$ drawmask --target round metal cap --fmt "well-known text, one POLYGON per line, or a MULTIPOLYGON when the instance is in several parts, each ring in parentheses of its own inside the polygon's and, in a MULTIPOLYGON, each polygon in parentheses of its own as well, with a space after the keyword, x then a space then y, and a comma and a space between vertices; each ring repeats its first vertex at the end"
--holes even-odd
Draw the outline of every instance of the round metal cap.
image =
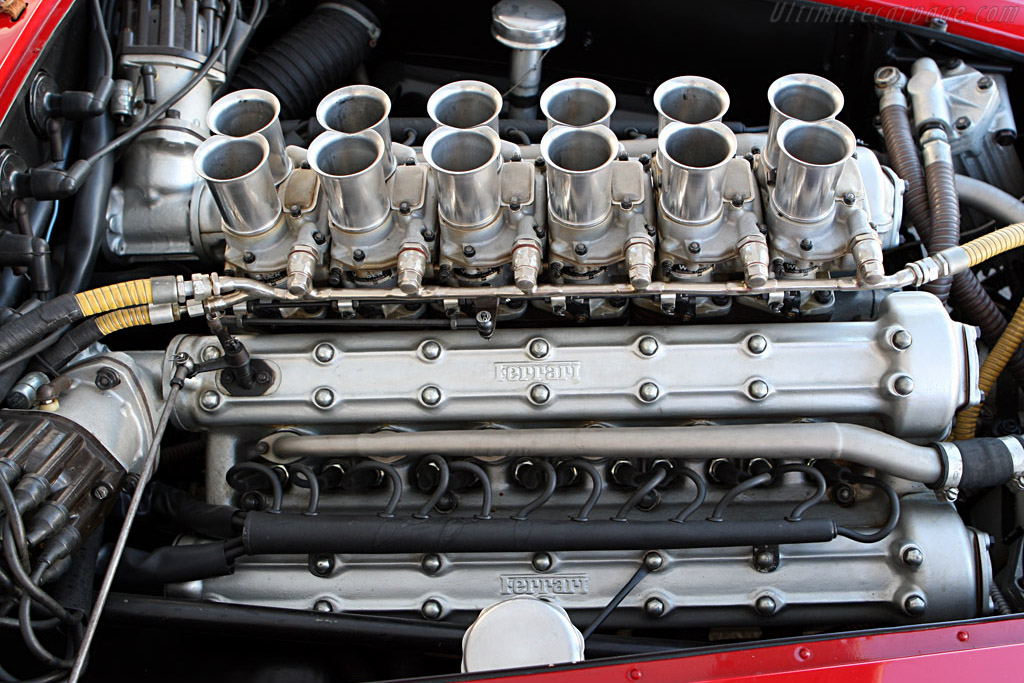
POLYGON ((521 596, 494 604, 482 610, 463 637, 462 672, 471 672, 579 662, 583 660, 585 642, 581 632, 574 626, 565 610, 558 605, 533 597, 521 596))
POLYGON ((566 16, 562 7, 551 0, 502 0, 492 7, 492 33, 498 41, 511 48, 539 50, 551 49, 559 45, 565 38, 566 16))

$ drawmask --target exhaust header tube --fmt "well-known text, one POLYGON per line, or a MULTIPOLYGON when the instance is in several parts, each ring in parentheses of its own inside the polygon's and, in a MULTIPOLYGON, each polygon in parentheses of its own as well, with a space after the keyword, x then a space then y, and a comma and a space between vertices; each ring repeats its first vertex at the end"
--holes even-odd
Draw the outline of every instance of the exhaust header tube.
POLYGON ((396 164, 392 149, 392 143, 389 120, 391 101, 385 92, 375 87, 367 85, 352 85, 338 89, 323 98, 317 108, 316 119, 325 130, 349 134, 359 133, 369 129, 374 131, 383 139, 385 150, 385 173, 388 178, 394 171, 396 164))
POLYGON ((235 138, 221 135, 214 135, 202 143, 195 152, 193 162, 196 173, 205 180, 230 232, 243 237, 253 237, 271 231, 281 215, 281 202, 276 190, 269 162, 270 146, 266 139, 259 135, 235 138))
POLYGON ((809 222, 825 218, 834 207, 836 189, 846 161, 850 159, 856 148, 856 138, 847 126, 833 119, 814 123, 787 121, 780 126, 778 133, 779 158, 776 181, 772 193, 773 203, 784 215, 793 220, 809 222))
POLYGON ((231 93, 217 100, 211 107, 207 116, 208 126, 213 133, 231 137, 244 137, 256 133, 267 140, 270 151, 269 162, 275 184, 279 184, 291 173, 292 165, 286 153, 284 137, 279 119, 281 108, 278 98, 271 93, 261 89, 246 89, 231 93))
POLYGON ((676 122, 691 124, 699 124, 722 120, 730 105, 730 98, 726 89, 713 80, 697 76, 681 76, 665 81, 654 91, 654 104, 658 112, 659 126, 659 134, 669 123, 676 122))
POLYGON ((428 100, 427 105, 428 114, 437 127, 446 126, 461 129, 467 129, 479 126, 487 126, 498 132, 498 119, 503 103, 501 95, 497 89, 484 82, 472 80, 464 80, 447 84, 435 90, 428 100))
POLYGON ((468 129, 461 129, 445 126, 436 129, 427 136, 423 146, 423 153, 436 178, 440 216, 449 224, 464 228, 480 227, 493 222, 500 209, 501 142, 496 131, 485 126, 468 129))
POLYGON ((307 155, 310 166, 318 175, 326 195, 331 222, 337 227, 347 232, 360 232, 374 228, 383 222, 390 213, 390 200, 386 189, 384 141, 373 129, 354 134, 347 134, 330 131, 320 134, 310 146, 307 155))
POLYGON ((542 93, 540 101, 541 111, 547 120, 549 129, 557 126, 582 127, 594 125, 609 126, 611 117, 616 105, 616 99, 613 91, 606 85, 593 79, 585 78, 569 78, 552 84, 542 93))
POLYGON ((705 223, 717 217, 722 209, 722 183, 729 161, 735 156, 737 145, 735 134, 721 122, 716 121, 699 125, 671 122, 660 132, 658 139, 658 158, 662 173, 661 208, 671 219, 683 223, 705 223))
POLYGON ((617 155, 618 141, 610 129, 602 124, 580 128, 560 126, 550 129, 541 140, 541 154, 547 165, 546 178, 549 210, 556 219, 568 225, 583 227, 595 225, 605 219, 611 210, 612 163, 617 155))
POLYGON ((779 153, 777 138, 780 126, 786 121, 793 119, 808 122, 822 121, 835 118, 844 107, 844 97, 842 91, 833 83, 827 79, 813 74, 791 74, 780 78, 773 82, 768 91, 768 99, 770 107, 770 117, 765 159, 768 165, 773 168, 777 166, 779 153))

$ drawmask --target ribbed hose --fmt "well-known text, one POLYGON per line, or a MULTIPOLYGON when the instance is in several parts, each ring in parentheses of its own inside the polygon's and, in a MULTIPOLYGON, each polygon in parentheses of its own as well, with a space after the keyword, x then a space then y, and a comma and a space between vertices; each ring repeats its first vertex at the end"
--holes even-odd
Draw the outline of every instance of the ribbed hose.
MULTIPOLYGON (((925 240, 930 254, 958 245, 960 241, 960 221, 959 206, 954 183, 954 172, 951 164, 944 162, 934 162, 925 166, 924 172, 931 217, 930 236, 925 240)), ((952 284, 952 278, 941 278, 923 288, 932 293, 945 303, 948 298, 952 284)))
MULTIPOLYGON (((985 360, 980 370, 979 389, 986 394, 992 391, 999 377, 1024 339, 1024 301, 1022 301, 1009 324, 985 360)), ((981 407, 981 405, 967 407, 957 415, 952 437, 956 440, 965 440, 974 438, 981 407)))
POLYGON ((320 5, 306 18, 255 57, 239 66, 231 85, 233 89, 256 88, 271 91, 281 101, 281 119, 308 117, 322 97, 345 83, 346 78, 364 59, 372 47, 370 26, 379 27, 380 22, 372 12, 357 2, 349 1, 320 5), (365 18, 365 23, 356 18, 353 13, 365 18))
POLYGON ((924 174, 914 137, 912 133, 908 111, 905 107, 894 105, 883 108, 880 113, 883 136, 892 166, 899 176, 907 182, 908 186, 904 195, 904 208, 924 242, 930 236, 932 223, 924 174))
POLYGON ((124 308, 153 303, 151 279, 138 279, 110 285, 86 291, 75 295, 76 300, 84 315, 89 316, 124 308))
MULTIPOLYGON (((912 132, 909 113, 906 107, 894 105, 883 108, 880 112, 884 141, 893 167, 899 176, 907 182, 907 187, 904 197, 904 207, 919 234, 928 254, 932 254, 941 249, 933 242, 932 218, 925 172, 919 156, 916 140, 912 132)), ((950 283, 947 279, 923 285, 921 289, 933 294, 945 302, 949 295, 950 283)))

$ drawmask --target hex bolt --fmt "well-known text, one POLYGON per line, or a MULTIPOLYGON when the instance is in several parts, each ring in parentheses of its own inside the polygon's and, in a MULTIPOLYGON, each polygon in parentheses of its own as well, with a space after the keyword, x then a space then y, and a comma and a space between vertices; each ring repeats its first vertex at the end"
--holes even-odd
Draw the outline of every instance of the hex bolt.
POLYGON ((432 407, 438 405, 442 399, 442 394, 439 388, 431 385, 423 388, 420 394, 420 398, 423 404, 432 407))
POLYGON ((966 116, 958 117, 954 123, 954 128, 959 131, 967 130, 971 125, 971 119, 966 116))
POLYGON ((762 595, 755 600, 755 609, 757 613, 763 616, 769 616, 775 614, 778 609, 778 605, 775 599, 768 595, 762 595))
POLYGON ((408 201, 402 201, 399 206, 399 211, 402 216, 411 214, 411 207, 408 201))
POLYGON ((318 230, 312 233, 312 237, 314 241, 317 245, 322 245, 326 242, 327 238, 325 234, 318 230))
POLYGON ((898 350, 907 350, 912 344, 912 336, 907 330, 901 329, 894 332, 891 336, 890 341, 893 347, 898 350))
POLYGON ((701 250, 701 246, 699 242, 694 241, 689 243, 687 248, 690 253, 694 254, 698 254, 701 250))
POLYGON ((747 339, 747 347, 750 352, 756 355, 763 353, 767 349, 768 343, 766 338, 760 334, 756 334, 747 339))
POLYGON ((803 238, 800 243, 799 246, 802 251, 808 252, 813 250, 814 245, 812 240, 807 238, 803 238))
POLYGON ((333 606, 328 600, 323 599, 317 600, 314 604, 314 611, 324 613, 328 613, 333 612, 333 606))
POLYGON ((218 392, 211 390, 207 390, 202 393, 199 401, 201 406, 204 410, 211 411, 216 409, 221 404, 221 398, 218 392))
POLYGON ((207 345, 201 350, 200 357, 202 361, 211 361, 221 356, 221 349, 215 345, 207 345))
POLYGON ((243 254, 243 262, 246 264, 251 264, 255 262, 256 258, 255 254, 251 252, 247 251, 243 254))
POLYGON ((731 198, 731 202, 732 206, 738 208, 742 207, 746 199, 744 195, 737 193, 731 198))
POLYGON ((657 552, 652 551, 645 554, 643 560, 644 566, 650 571, 658 571, 664 566, 665 562, 664 556, 657 552))
POLYGON ((97 371, 94 382, 96 387, 102 391, 110 390, 117 387, 121 382, 120 375, 114 370, 108 367, 102 367, 97 371))
POLYGON ((422 604, 421 613, 424 618, 431 620, 439 619, 442 615, 443 610, 440 602, 434 599, 429 599, 422 604))
POLYGON ((330 343, 319 343, 314 350, 314 355, 317 361, 321 363, 329 363, 335 356, 335 349, 330 343))
POLYGON ((437 341, 429 340, 422 344, 421 351, 423 358, 429 361, 437 360, 440 356, 442 352, 442 347, 437 341))
POLYGON ((639 396, 642 401, 649 403, 655 401, 658 397, 660 393, 659 388, 654 382, 644 382, 639 389, 639 396))
POLYGON ((623 198, 620 203, 621 209, 627 211, 631 210, 633 207, 633 203, 632 199, 627 198, 623 198))
POLYGON ((361 263, 365 258, 365 253, 359 249, 355 249, 352 254, 354 260, 361 263))
POLYGON ((659 348, 658 342, 654 337, 646 336, 640 339, 638 343, 638 349, 642 355, 649 357, 654 356, 657 352, 659 348))
POLYGON ((531 560, 531 564, 534 569, 539 572, 545 572, 551 569, 554 563, 551 555, 545 552, 539 552, 534 554, 531 560))
POLYGON ((91 492, 93 497, 98 500, 104 500, 110 495, 111 491, 110 487, 108 485, 101 483, 94 487, 91 492))
POLYGON ((758 379, 751 382, 748 386, 748 393, 751 398, 755 400, 761 400, 768 396, 769 390, 768 384, 764 380, 758 379))
POLYGON ((658 598, 650 598, 644 602, 644 610, 647 615, 652 618, 660 618, 666 613, 666 606, 664 601, 658 598))
POLYGON ((893 381, 893 389, 896 394, 900 396, 908 396, 914 391, 914 382, 912 378, 906 375, 900 375, 893 381))
POLYGON ((530 399, 534 404, 543 405, 550 399, 550 388, 544 384, 537 384, 530 388, 530 399))
POLYGON ((587 254, 588 248, 586 244, 582 243, 577 243, 574 248, 574 254, 581 256, 587 254))
POLYGON ((544 339, 539 338, 533 340, 529 343, 528 350, 529 355, 536 359, 540 359, 546 357, 550 351, 550 344, 544 339))
POLYGON ((260 441, 257 445, 257 454, 264 455, 268 453, 270 449, 268 442, 264 441, 260 441))
POLYGON ((977 80, 977 87, 981 90, 987 90, 993 86, 994 82, 989 76, 983 76, 977 80))
POLYGON ((476 252, 475 248, 470 245, 465 245, 463 248, 463 255, 467 258, 471 258, 475 256, 476 252))
POLYGON ((440 571, 443 563, 439 555, 435 554, 426 554, 421 561, 421 566, 424 573, 429 575, 433 575, 440 571))
POLYGON ((904 564, 909 567, 915 569, 923 565, 924 558, 922 550, 916 546, 912 545, 905 548, 901 554, 901 558, 904 564))
POLYGON ((509 203, 509 209, 513 212, 518 212, 521 208, 521 203, 518 198, 514 197, 509 203))
POLYGON ((270 373, 266 371, 261 371, 256 373, 255 378, 256 384, 270 384, 272 377, 270 373))
POLYGON ((856 197, 855 193, 851 192, 844 193, 843 200, 844 204, 848 206, 852 206, 856 201, 856 197))
POLYGON ((324 554, 313 557, 310 563, 310 568, 313 573, 318 576, 323 577, 330 575, 334 568, 334 558, 329 555, 324 554))
POLYGON ((316 390, 313 397, 314 403, 321 408, 328 408, 333 404, 335 397, 333 391, 328 388, 324 387, 316 390))
POLYGON ((918 594, 912 594, 905 599, 903 605, 904 611, 910 616, 922 616, 926 610, 927 604, 925 598, 918 594))
POLYGON ((828 290, 819 290, 815 291, 813 296, 815 301, 820 304, 825 305, 831 304, 834 300, 834 296, 832 292, 828 290))

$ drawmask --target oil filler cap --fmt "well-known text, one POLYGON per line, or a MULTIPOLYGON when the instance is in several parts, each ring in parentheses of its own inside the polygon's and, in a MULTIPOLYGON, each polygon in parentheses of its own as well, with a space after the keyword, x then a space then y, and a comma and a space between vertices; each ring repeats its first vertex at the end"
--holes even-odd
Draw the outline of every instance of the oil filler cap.
POLYGON ((466 673, 472 672, 581 662, 583 658, 585 642, 581 632, 574 626, 565 610, 560 606, 535 597, 521 596, 493 604, 483 609, 464 635, 462 669, 466 673))

